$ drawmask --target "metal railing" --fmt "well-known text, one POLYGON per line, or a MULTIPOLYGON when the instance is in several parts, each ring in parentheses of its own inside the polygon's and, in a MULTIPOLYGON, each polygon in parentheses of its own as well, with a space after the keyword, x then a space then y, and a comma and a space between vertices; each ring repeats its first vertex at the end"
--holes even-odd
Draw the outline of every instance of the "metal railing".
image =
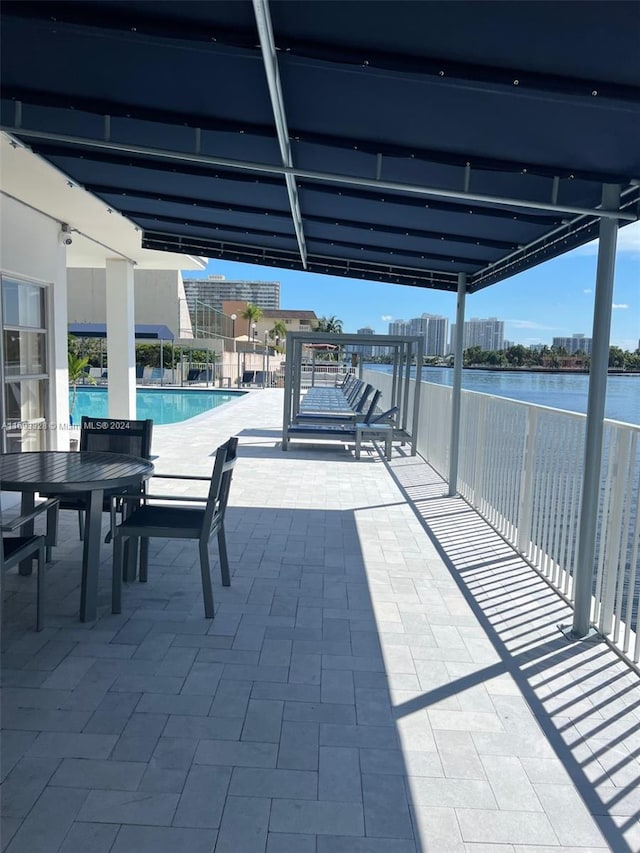
MULTIPOLYGON (((581 489, 584 460, 585 415, 529 404, 470 391, 462 391, 458 491, 566 600, 573 604, 573 577, 576 564, 581 489)), ((636 631, 640 593, 639 549, 640 545, 640 427, 606 419, 604 428, 603 459, 591 617, 598 630, 636 666, 640 660, 640 634, 636 631)), ((446 479, 449 471, 451 387, 422 382, 417 451, 446 479)), ((367 371, 367 377, 388 397, 391 392, 391 376, 367 371)))

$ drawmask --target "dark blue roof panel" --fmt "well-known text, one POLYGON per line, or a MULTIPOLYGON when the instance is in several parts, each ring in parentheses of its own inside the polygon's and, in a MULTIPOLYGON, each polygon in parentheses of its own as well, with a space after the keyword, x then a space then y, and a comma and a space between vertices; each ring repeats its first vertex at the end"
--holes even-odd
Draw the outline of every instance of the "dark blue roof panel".
POLYGON ((274 44, 260 46, 266 29, 258 26, 251 0, 199 2, 93 0, 89 2, 3 2, 1 8, 2 127, 141 227, 146 247, 368 279, 455 290, 459 272, 467 273, 468 290, 477 290, 592 239, 596 234, 603 183, 620 184, 625 215, 637 217, 640 204, 640 7, 638 0, 575 2, 449 0, 273 0, 267 5, 274 44), (280 95, 270 89, 262 50, 276 57, 280 95), (284 116, 273 113, 279 95, 284 116))

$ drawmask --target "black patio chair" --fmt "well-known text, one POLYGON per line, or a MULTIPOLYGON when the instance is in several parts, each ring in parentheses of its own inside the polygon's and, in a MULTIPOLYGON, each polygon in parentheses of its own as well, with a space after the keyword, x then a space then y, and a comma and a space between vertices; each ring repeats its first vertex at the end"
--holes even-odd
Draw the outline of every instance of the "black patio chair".
POLYGON ((1 541, 0 552, 0 577, 7 570, 11 569, 30 557, 35 557, 37 561, 36 602, 36 630, 40 631, 43 626, 43 613, 45 594, 45 555, 55 543, 57 531, 57 522, 58 500, 50 499, 37 505, 32 511, 7 522, 0 524, 1 541), (4 536, 4 533, 12 533, 32 522, 35 518, 44 513, 47 517, 46 534, 29 534, 13 536, 4 536))
MULTIPOLYGON (((230 576, 224 528, 224 517, 228 500, 232 475, 236 460, 237 437, 233 436, 217 449, 211 477, 175 475, 154 475, 153 479, 174 479, 188 481, 210 481, 208 497, 144 494, 142 502, 115 527, 113 533, 112 613, 121 613, 122 580, 124 567, 123 552, 124 540, 132 538, 141 540, 139 580, 146 583, 148 575, 148 547, 150 538, 178 538, 198 540, 205 614, 206 618, 214 618, 214 606, 209 556, 209 544, 212 537, 217 536, 222 582, 224 586, 230 586, 230 576), (167 505, 167 502, 194 503, 204 504, 201 508, 167 505)), ((123 501, 129 501, 130 497, 124 496, 123 501)))
MULTIPOLYGON (((150 459, 153 424, 153 419, 140 420, 98 419, 83 416, 81 420, 79 451, 108 452, 117 453, 150 459)), ((46 497, 57 497, 61 510, 74 510, 78 512, 79 534, 81 541, 84 537, 84 520, 87 507, 87 496, 83 493, 68 495, 42 495, 46 497)), ((111 499, 114 492, 105 492, 103 504, 103 512, 114 512, 111 499)), ((119 511, 121 506, 117 505, 114 510, 119 511)))

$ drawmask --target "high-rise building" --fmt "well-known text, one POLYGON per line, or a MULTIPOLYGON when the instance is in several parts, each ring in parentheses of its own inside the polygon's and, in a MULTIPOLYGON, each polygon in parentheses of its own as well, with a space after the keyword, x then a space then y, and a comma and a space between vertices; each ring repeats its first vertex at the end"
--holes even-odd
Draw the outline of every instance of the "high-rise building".
MULTIPOLYGON (((358 354, 362 357, 372 357, 375 353, 376 348, 370 344, 364 345, 350 345, 349 351, 358 354)), ((357 334, 370 336, 375 335, 375 330, 369 327, 364 327, 357 330, 357 334)))
POLYGON ((389 323, 388 330, 388 334, 391 336, 405 336, 409 334, 408 327, 409 324, 404 320, 397 320, 389 323))
POLYGON ((552 347, 555 349, 564 349, 570 355, 581 352, 587 355, 591 355, 592 349, 592 338, 587 337, 581 333, 576 333, 569 337, 554 337, 552 341, 552 347))
POLYGON ((430 356, 445 356, 447 348, 449 320, 445 317, 437 315, 422 315, 428 319, 425 336, 425 355, 430 356))
MULTIPOLYGON (((464 322, 463 339, 463 350, 476 346, 480 347, 484 351, 496 351, 504 349, 504 321, 493 318, 473 318, 464 322)), ((451 340, 450 351, 454 352, 457 331, 456 324, 452 324, 451 331, 451 340)))
POLYGON ((424 355, 429 356, 442 356, 446 354, 449 321, 446 317, 424 313, 419 317, 413 318, 406 323, 399 321, 395 324, 390 324, 390 335, 392 325, 403 324, 406 329, 398 334, 406 334, 414 336, 422 336, 424 340, 424 355))
POLYGON ((184 279, 184 286, 186 298, 190 314, 194 316, 196 304, 199 303, 222 312, 222 302, 227 301, 240 301, 254 304, 263 309, 280 309, 280 283, 276 281, 268 281, 227 280, 223 275, 213 275, 203 279, 184 279))

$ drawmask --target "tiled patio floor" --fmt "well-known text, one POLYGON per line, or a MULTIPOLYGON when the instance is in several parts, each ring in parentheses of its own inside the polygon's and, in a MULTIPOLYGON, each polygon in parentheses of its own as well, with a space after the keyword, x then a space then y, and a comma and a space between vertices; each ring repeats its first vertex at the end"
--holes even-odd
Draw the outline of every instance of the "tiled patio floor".
POLYGON ((155 429, 156 471, 209 472, 212 450, 232 433, 240 435, 240 458, 232 486, 227 532, 233 576, 231 588, 222 589, 216 576, 217 619, 204 620, 195 543, 158 542, 152 553, 149 583, 125 587, 123 615, 110 614, 110 547, 104 545, 98 622, 78 623, 80 551, 74 514, 63 513, 61 541, 50 569, 47 628, 34 633, 33 578, 6 577, 3 636, 3 848, 12 853, 313 853, 413 853, 454 851, 516 853, 640 849, 640 680, 602 643, 568 643, 555 626, 571 619, 564 603, 459 499, 445 499, 443 483, 423 462, 396 449, 389 467, 377 453, 364 453, 359 463, 342 447, 279 450, 282 391, 257 391, 186 426, 155 429))

